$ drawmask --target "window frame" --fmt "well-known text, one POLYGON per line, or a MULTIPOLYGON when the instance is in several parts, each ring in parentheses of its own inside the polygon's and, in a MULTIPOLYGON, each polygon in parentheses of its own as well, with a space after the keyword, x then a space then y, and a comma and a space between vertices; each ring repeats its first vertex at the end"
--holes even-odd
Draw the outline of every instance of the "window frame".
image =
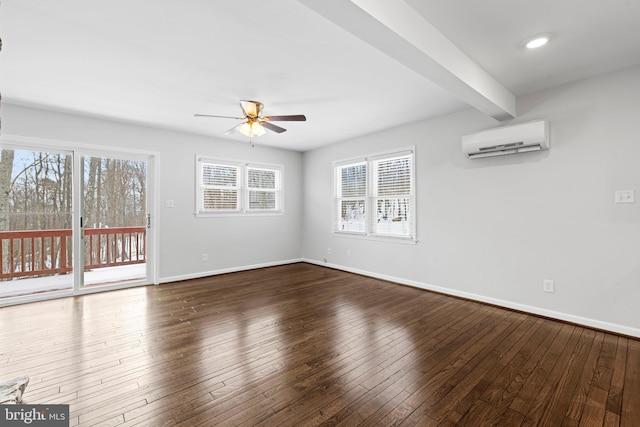
POLYGON ((211 162, 202 160, 198 164, 198 172, 197 176, 198 194, 199 198, 196 209, 198 213, 225 213, 227 214, 236 213, 240 212, 242 191, 242 173, 241 164, 237 163, 219 161, 211 162), (236 169, 236 182, 234 186, 227 187, 218 185, 206 185, 203 181, 203 170, 206 165, 210 165, 219 166, 236 169), (218 189, 222 190, 227 189, 236 191, 236 207, 230 209, 226 208, 210 209, 204 209, 204 191, 208 189, 218 189))
MULTIPOLYGON (((395 150, 375 153, 365 156, 346 159, 332 162, 333 180, 332 186, 333 190, 331 232, 335 236, 361 238, 415 244, 417 240, 416 211, 416 185, 415 147, 411 146, 395 150), (379 199, 388 198, 392 195, 380 195, 377 190, 378 184, 375 180, 378 172, 376 166, 381 162, 397 159, 409 156, 411 165, 409 183, 409 192, 406 196, 409 200, 409 207, 405 212, 407 216, 408 234, 397 234, 380 232, 376 227, 378 222, 377 203, 379 199), (341 193, 341 171, 346 167, 361 165, 366 165, 366 188, 364 197, 364 231, 344 230, 342 226, 342 201, 361 200, 361 197, 343 197, 341 193)), ((392 197, 405 196, 401 194, 392 197)))
POLYGON ((195 217, 246 216, 263 216, 280 215, 284 214, 284 166, 275 164, 247 162, 223 159, 202 155, 196 155, 196 182, 195 188, 196 194, 195 217), (237 182, 235 187, 238 191, 237 198, 237 205, 235 209, 204 209, 203 203, 205 186, 203 182, 203 168, 205 164, 237 168, 237 182), (249 169, 257 169, 271 171, 275 172, 275 185, 273 190, 260 188, 260 189, 249 188, 249 169), (258 191, 273 192, 275 195, 275 209, 260 209, 250 208, 250 195, 251 191, 258 191))
POLYGON ((334 212, 333 229, 336 232, 354 235, 366 235, 367 229, 367 213, 369 210, 368 191, 369 183, 369 166, 367 161, 362 159, 353 159, 353 161, 340 162, 334 165, 334 195, 333 208, 334 212), (341 192, 343 186, 340 185, 341 181, 340 177, 342 169, 365 165, 365 190, 363 195, 351 196, 344 196, 341 192), (364 210, 364 231, 345 230, 341 225, 342 202, 358 202, 363 200, 364 210))
POLYGON ((247 163, 245 167, 244 175, 246 184, 245 189, 246 200, 244 205, 247 212, 254 214, 259 213, 276 213, 282 211, 282 167, 280 166, 259 164, 253 163, 247 163), (274 172, 274 189, 259 187, 249 187, 250 180, 249 175, 249 170, 257 170, 270 171, 274 172), (251 193, 253 192, 274 193, 275 205, 274 209, 267 209, 251 208, 251 193))

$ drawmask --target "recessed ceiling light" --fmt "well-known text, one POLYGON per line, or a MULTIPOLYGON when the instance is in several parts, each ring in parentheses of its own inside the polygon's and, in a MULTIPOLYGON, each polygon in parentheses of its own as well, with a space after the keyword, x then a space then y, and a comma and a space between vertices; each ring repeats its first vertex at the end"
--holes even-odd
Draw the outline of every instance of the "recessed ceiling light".
POLYGON ((529 49, 534 49, 542 46, 546 44, 551 40, 552 36, 551 34, 541 34, 533 37, 529 38, 523 42, 523 46, 529 49))

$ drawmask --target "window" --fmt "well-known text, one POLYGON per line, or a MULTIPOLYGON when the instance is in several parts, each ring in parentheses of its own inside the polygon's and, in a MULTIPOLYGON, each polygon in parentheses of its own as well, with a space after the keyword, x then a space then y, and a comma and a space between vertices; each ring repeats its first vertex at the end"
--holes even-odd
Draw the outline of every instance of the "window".
POLYGON ((279 188, 279 170, 253 167, 247 167, 247 184, 249 197, 247 206, 250 211, 272 211, 277 209, 278 203, 277 203, 279 188))
POLYGON ((414 180, 414 157, 413 148, 399 152, 375 155, 364 159, 358 159, 336 163, 334 167, 335 177, 335 197, 333 231, 337 233, 382 237, 390 237, 415 240, 415 203, 414 180))
POLYGON ((338 185, 337 189, 338 193, 338 206, 340 218, 340 224, 339 231, 356 232, 366 232, 366 210, 365 210, 367 191, 367 166, 366 162, 359 162, 338 167, 338 185))
POLYGON ((282 166, 239 163, 197 157, 197 183, 198 191, 196 215, 201 216, 225 214, 273 213, 282 213, 282 193, 281 189, 282 171, 282 166))
POLYGON ((240 167, 230 165, 207 163, 201 163, 201 179, 202 201, 201 209, 204 211, 238 211, 239 207, 240 183, 240 167))

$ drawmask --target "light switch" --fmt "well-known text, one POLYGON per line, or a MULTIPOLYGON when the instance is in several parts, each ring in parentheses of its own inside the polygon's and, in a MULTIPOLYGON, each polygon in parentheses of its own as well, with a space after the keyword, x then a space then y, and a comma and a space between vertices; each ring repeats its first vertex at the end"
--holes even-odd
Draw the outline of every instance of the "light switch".
POLYGON ((634 190, 618 190, 616 191, 615 192, 615 203, 635 203, 634 190))

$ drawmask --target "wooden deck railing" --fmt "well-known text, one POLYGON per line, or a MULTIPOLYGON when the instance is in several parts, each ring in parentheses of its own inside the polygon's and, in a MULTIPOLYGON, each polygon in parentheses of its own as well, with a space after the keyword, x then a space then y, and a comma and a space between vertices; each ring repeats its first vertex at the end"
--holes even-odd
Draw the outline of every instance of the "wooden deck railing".
MULTIPOLYGON (((0 232, 0 280, 4 279, 67 273, 72 271, 72 256, 71 245, 72 229, 54 229, 53 230, 19 231, 6 231, 0 232)), ((145 227, 119 227, 110 228, 84 229, 85 241, 84 257, 85 271, 98 268, 142 263, 146 262, 145 227)))
POLYGON ((145 233, 146 227, 98 228, 84 230, 85 239, 85 270, 104 267, 141 263, 145 263, 145 233))

